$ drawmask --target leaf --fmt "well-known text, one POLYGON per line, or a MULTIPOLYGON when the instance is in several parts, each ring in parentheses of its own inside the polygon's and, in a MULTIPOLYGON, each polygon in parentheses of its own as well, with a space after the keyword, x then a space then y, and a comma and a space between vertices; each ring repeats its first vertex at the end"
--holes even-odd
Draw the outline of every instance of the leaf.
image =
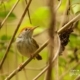
MULTIPOLYGON (((9 12, 10 11, 0 11, 0 18, 4 19, 9 12)), ((9 17, 8 18, 9 21, 16 19, 16 17, 14 13, 11 13, 9 17)))
MULTIPOLYGON (((6 10, 10 10, 14 4, 15 4, 17 0, 11 0, 5 1, 3 0, 3 3, 0 4, 0 10, 4 10, 6 7, 6 10)), ((22 0, 19 1, 21 2, 22 0)))
POLYGON ((4 54, 4 50, 3 53, 1 50, 0 53, 0 60, 3 58, 4 54))
POLYGON ((59 60, 60 66, 65 66, 67 62, 66 61, 63 57, 59 57, 59 60))
POLYGON ((71 6, 74 14, 76 14, 80 12, 80 0, 71 0, 71 5, 73 6, 71 6))
POLYGON ((41 7, 37 9, 33 15, 32 14, 31 18, 33 25, 36 25, 44 27, 48 25, 50 15, 49 8, 45 6, 46 7, 41 7), (47 23, 46 24, 46 22, 47 22, 47 23))
POLYGON ((73 4, 80 3, 80 0, 71 0, 71 4, 73 4))
POLYGON ((79 44, 80 46, 80 36, 73 34, 70 35, 70 40, 69 45, 71 48, 80 47, 79 44))
POLYGON ((67 0, 63 0, 60 2, 62 2, 60 7, 58 11, 61 13, 63 13, 65 9, 67 0))
POLYGON ((75 4, 72 6, 73 8, 72 7, 74 14, 76 14, 80 12, 80 4, 75 4))
POLYGON ((12 37, 6 35, 2 35, 0 39, 3 40, 8 40, 12 37))

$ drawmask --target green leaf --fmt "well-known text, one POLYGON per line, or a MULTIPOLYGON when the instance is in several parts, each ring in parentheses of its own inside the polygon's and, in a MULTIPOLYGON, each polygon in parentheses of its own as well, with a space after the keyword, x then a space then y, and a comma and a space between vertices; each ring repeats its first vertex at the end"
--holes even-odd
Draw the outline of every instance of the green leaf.
POLYGON ((72 7, 74 14, 76 14, 80 12, 80 4, 75 4, 72 6, 73 8, 72 7))
POLYGON ((63 0, 60 2, 62 2, 60 7, 58 11, 61 13, 63 13, 66 7, 66 4, 67 0, 63 0))
POLYGON ((65 66, 67 62, 66 61, 63 57, 59 57, 59 60, 60 66, 65 66))
MULTIPOLYGON (((50 15, 49 8, 45 6, 46 7, 41 7, 36 10, 33 14, 34 15, 31 15, 32 24, 35 25, 42 27, 48 26, 49 22, 48 24, 50 15)), ((29 23, 29 22, 30 21, 26 22, 29 23)))
POLYGON ((4 52, 0 51, 0 60, 3 58, 4 54, 4 52))
MULTIPOLYGON (((0 11, 0 18, 4 19, 9 12, 10 11, 0 11)), ((16 19, 16 17, 14 13, 11 13, 9 17, 8 18, 9 21, 16 19)))
POLYGON ((80 12, 80 0, 71 0, 71 6, 74 14, 76 14, 80 12))
POLYGON ((2 35, 0 39, 3 40, 8 40, 12 37, 6 35, 2 35))
POLYGON ((71 48, 80 47, 80 36, 73 34, 70 35, 70 40, 69 45, 71 48))
POLYGON ((75 4, 80 3, 80 0, 71 0, 71 4, 75 4))

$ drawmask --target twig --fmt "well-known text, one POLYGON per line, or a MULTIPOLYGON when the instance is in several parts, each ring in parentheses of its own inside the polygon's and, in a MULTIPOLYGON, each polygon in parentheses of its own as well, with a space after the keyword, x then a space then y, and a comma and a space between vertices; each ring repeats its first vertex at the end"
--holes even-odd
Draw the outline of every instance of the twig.
POLYGON ((35 51, 34 55, 30 58, 24 62, 23 61, 22 65, 15 70, 7 77, 6 78, 5 80, 10 80, 14 75, 20 71, 32 60, 43 48, 47 46, 48 40, 38 49, 36 50, 38 51, 35 51))
POLYGON ((20 0, 17 0, 16 2, 11 9, 5 18, 2 22, 0 26, 0 30, 10 15, 17 5, 20 0))
MULTIPOLYGON (((28 9, 28 15, 30 23, 32 24, 32 21, 31 20, 29 8, 28 9)), ((27 0, 25 0, 25 1, 27 5, 27 0)))
MULTIPOLYGON (((54 57, 53 57, 52 62, 52 64, 57 57, 60 52, 60 44, 61 46, 60 40, 58 35, 58 40, 59 44, 57 52, 56 52, 54 57)), ((47 65, 35 78, 32 80, 36 80, 48 69, 49 65, 47 65)))
POLYGON ((49 64, 46 77, 46 80, 52 80, 52 74, 51 76, 52 72, 52 64, 53 66, 52 61, 54 54, 55 56, 54 51, 54 46, 56 46, 52 44, 54 44, 54 38, 55 34, 53 33, 55 33, 55 29, 56 19, 56 14, 54 10, 54 6, 55 2, 54 0, 49 0, 49 5, 51 16, 51 21, 50 26, 48 32, 50 40, 49 41, 49 55, 50 53, 48 63, 49 64))
POLYGON ((74 22, 75 22, 76 20, 77 22, 80 17, 80 13, 72 19, 62 27, 58 30, 58 33, 60 33, 64 31, 65 30, 70 27, 69 25, 74 22))
POLYGON ((17 26, 17 28, 16 28, 11 40, 8 47, 4 56, 0 64, 0 69, 1 69, 4 62, 7 56, 12 43, 17 32, 21 24, 21 23, 23 20, 27 11, 29 6, 30 6, 32 0, 30 0, 24 11, 24 12, 17 26))
POLYGON ((67 0, 66 5, 66 6, 65 10, 63 14, 63 18, 60 25, 60 28, 64 25, 69 21, 68 16, 70 5, 69 6, 70 1, 68 0, 67 0))
POLYGON ((58 0, 60 1, 56 9, 54 10, 57 11, 61 5, 62 1, 63 0, 58 0))
POLYGON ((36 68, 28 67, 24 69, 30 70, 39 71, 40 69, 40 71, 47 65, 45 65, 39 68, 36 68))
POLYGON ((73 80, 80 80, 80 75, 79 75, 73 80))

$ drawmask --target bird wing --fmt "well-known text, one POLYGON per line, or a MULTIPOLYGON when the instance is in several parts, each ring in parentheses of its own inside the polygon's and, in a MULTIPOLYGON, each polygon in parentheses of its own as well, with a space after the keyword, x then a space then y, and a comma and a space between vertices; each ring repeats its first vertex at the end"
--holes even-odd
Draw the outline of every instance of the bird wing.
POLYGON ((33 43, 35 43, 36 47, 39 48, 39 46, 35 40, 36 39, 33 39, 33 43))

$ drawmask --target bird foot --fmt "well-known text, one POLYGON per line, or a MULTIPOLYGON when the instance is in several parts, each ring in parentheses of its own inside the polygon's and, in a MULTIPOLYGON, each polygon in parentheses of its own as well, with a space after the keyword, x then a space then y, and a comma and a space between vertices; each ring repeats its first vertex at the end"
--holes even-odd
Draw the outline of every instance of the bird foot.
MULTIPOLYGON (((33 54, 31 54, 30 57, 33 58, 33 54)), ((35 58, 34 57, 34 59, 35 59, 35 58)))

